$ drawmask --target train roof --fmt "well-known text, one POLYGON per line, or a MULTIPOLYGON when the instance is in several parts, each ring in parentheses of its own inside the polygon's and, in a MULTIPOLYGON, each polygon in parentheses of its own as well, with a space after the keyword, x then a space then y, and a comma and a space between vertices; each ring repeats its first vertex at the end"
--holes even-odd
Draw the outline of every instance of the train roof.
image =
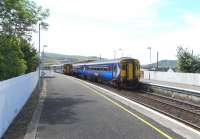
POLYGON ((139 60, 128 57, 125 57, 121 58, 112 60, 100 61, 93 62, 87 63, 83 63, 73 64, 73 66, 77 66, 86 65, 95 65, 98 64, 96 65, 101 64, 106 64, 119 63, 123 60, 129 60, 127 59, 137 60, 137 61, 139 60))

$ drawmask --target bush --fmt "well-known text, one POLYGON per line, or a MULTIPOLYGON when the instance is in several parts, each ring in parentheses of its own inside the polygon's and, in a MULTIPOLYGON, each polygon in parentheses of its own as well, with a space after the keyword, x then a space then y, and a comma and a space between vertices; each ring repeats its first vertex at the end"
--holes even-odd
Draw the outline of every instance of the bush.
POLYGON ((8 36, 4 34, 1 34, 0 37, 0 73, 0 80, 3 80, 20 75, 25 73, 26 69, 27 69, 26 62, 23 58, 24 56, 19 45, 20 43, 19 39, 16 37, 12 36, 8 36))
POLYGON ((36 70, 39 64, 39 58, 37 54, 37 50, 26 40, 21 38, 20 43, 21 51, 22 51, 24 55, 24 59, 26 62, 27 68, 26 73, 32 72, 36 70))
POLYGON ((49 9, 44 9, 40 6, 37 5, 34 1, 30 0, 0 0, 0 80, 2 80, 10 78, 34 71, 35 71, 39 63, 39 58, 37 57, 37 53, 30 43, 32 37, 32 33, 36 31, 36 28, 39 22, 41 27, 47 29, 48 24, 44 21, 49 15, 49 9))
POLYGON ((191 52, 187 49, 181 48, 183 47, 178 47, 177 50, 177 56, 178 60, 177 65, 177 69, 179 72, 194 73, 200 73, 200 59, 198 55, 193 55, 193 52, 191 52))

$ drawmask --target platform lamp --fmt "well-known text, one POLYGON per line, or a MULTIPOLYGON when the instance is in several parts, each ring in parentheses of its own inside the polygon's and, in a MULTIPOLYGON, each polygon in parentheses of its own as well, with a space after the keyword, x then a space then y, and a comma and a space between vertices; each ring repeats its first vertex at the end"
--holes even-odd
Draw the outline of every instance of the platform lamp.
POLYGON ((123 57, 123 50, 124 49, 120 48, 117 50, 121 51, 121 57, 123 57))
POLYGON ((39 84, 38 82, 39 86, 38 84, 40 90, 40 77, 41 63, 41 52, 40 48, 41 44, 41 28, 45 30, 49 29, 48 28, 48 24, 43 22, 40 22, 38 26, 39 26, 39 32, 38 30, 39 33, 38 38, 39 36, 38 41, 39 49, 38 47, 39 59, 39 69, 38 74, 39 78, 38 76, 39 80, 39 84))
POLYGON ((151 67, 151 47, 146 48, 149 49, 150 53, 150 69, 151 67))
POLYGON ((116 52, 117 54, 116 50, 113 51, 114 55, 114 59, 116 59, 116 52))
MULTIPOLYGON (((146 48, 149 49, 150 53, 150 70, 151 68, 151 47, 146 48)), ((150 79, 150 71, 149 73, 149 81, 150 79)))
POLYGON ((47 45, 43 45, 42 60, 43 67, 42 67, 44 71, 44 59, 45 55, 44 48, 49 47, 47 45))

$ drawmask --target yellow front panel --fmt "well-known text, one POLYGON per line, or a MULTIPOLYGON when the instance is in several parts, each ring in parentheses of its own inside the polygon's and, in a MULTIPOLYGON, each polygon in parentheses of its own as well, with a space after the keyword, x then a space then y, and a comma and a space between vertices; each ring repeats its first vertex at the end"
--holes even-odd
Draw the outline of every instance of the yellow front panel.
POLYGON ((140 70, 139 63, 137 63, 136 66, 137 66, 136 71, 136 77, 139 81, 140 75, 140 70))
POLYGON ((121 78, 127 77, 126 76, 126 71, 122 70, 121 69, 121 74, 120 72, 121 78))
POLYGON ((126 76, 126 73, 123 62, 120 66, 120 75, 122 81, 126 76))
POLYGON ((133 65, 134 64, 130 63, 128 65, 128 80, 133 80, 133 65))
POLYGON ((67 74, 69 74, 69 66, 67 66, 67 74))

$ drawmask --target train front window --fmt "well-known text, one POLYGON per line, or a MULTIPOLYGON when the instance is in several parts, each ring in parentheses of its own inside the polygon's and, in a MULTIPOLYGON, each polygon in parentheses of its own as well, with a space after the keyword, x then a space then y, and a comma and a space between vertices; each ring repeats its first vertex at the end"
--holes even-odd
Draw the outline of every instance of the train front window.
POLYGON ((122 70, 126 70, 126 65, 124 63, 122 66, 122 70))

